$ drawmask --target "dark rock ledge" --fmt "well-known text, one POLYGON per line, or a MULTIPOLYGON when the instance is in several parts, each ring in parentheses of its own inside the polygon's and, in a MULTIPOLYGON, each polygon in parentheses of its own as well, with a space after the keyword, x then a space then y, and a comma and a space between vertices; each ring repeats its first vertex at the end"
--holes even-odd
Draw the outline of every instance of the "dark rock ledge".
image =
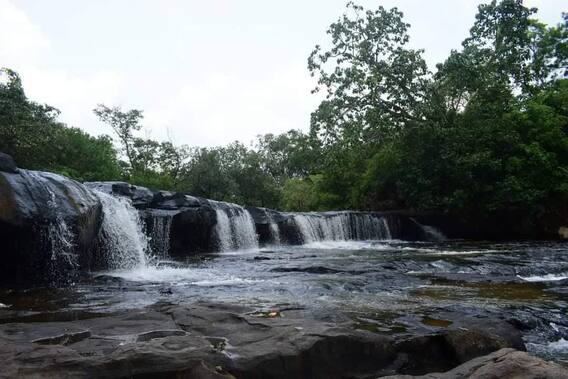
MULTIPOLYGON (((17 323, 0 324, 0 357, 3 363, 0 377, 18 377, 53 378, 58 377, 153 378, 373 378, 394 374, 423 375, 432 372, 445 372, 465 363, 461 372, 473 372, 491 364, 503 373, 513 370, 515 362, 524 363, 528 373, 560 373, 555 376, 538 376, 556 378, 566 374, 560 368, 512 350, 502 350, 498 355, 470 361, 504 348, 524 349, 519 332, 506 322, 486 319, 478 320, 464 316, 462 322, 440 332, 393 336, 382 335, 354 329, 350 322, 330 323, 310 319, 300 310, 282 310, 263 317, 252 309, 240 306, 202 302, 189 305, 158 304, 144 309, 125 313, 65 322, 17 323)), ((435 378, 465 377, 451 376, 431 376, 435 378)))

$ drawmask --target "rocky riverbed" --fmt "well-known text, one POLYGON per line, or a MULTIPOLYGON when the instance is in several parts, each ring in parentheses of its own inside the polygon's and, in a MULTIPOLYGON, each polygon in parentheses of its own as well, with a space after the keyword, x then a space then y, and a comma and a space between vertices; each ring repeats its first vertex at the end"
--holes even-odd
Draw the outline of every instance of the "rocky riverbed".
MULTIPOLYGON (((0 296, 5 306, 0 312, 0 333, 3 361, 8 363, 4 376, 32 375, 40 370, 44 376, 99 377, 219 377, 230 375, 247 378, 320 378, 375 377, 398 374, 417 375, 450 370, 473 359, 506 348, 528 350, 530 354, 565 365, 568 358, 567 280, 568 262, 563 243, 525 243, 501 244, 458 241, 440 242, 367 241, 363 242, 320 242, 305 246, 277 247, 199 255, 183 262, 155 258, 147 266, 132 269, 95 272, 66 289, 3 290, 0 296)), ((557 372, 566 372, 561 366, 552 366, 557 372)))

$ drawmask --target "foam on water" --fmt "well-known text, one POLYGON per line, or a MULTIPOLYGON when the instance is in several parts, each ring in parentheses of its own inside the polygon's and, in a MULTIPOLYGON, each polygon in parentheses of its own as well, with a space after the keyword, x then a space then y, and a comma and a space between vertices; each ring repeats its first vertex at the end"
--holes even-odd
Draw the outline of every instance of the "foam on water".
POLYGON ((556 351, 567 352, 568 350, 568 340, 561 338, 560 340, 549 343, 548 348, 551 350, 556 351))
POLYGON ((407 252, 426 253, 424 254, 435 256, 442 256, 465 255, 475 255, 486 254, 499 253, 499 250, 465 250, 461 251, 455 250, 444 250, 428 248, 404 247, 400 250, 407 252))
POLYGON ((548 274, 537 276, 539 275, 531 276, 518 276, 519 278, 528 282, 541 282, 558 281, 566 279, 568 279, 568 273, 560 273, 558 274, 548 274))
POLYGON ((568 340, 561 338, 558 340, 549 342, 537 343, 527 343, 527 349, 531 354, 535 354, 545 358, 546 359, 561 359, 565 360, 568 359, 568 340))
POLYGON ((388 244, 382 243, 374 241, 317 241, 298 246, 300 248, 312 249, 331 250, 374 250, 381 251, 394 249, 388 244))
POLYGON ((124 279, 128 281, 137 282, 162 283, 166 283, 170 285, 192 285, 205 287, 238 285, 243 285, 261 282, 263 281, 259 279, 243 278, 237 276, 220 273, 216 270, 197 268, 187 268, 160 266, 149 266, 123 270, 117 270, 106 273, 107 275, 124 279))

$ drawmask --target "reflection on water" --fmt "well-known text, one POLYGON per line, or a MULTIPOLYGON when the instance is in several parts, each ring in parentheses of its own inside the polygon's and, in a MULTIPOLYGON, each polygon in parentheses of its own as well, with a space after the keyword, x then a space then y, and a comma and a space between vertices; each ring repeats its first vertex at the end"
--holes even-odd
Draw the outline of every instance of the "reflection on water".
POLYGON ((262 312, 268 309, 298 308, 313 317, 329 320, 349 319, 356 328, 387 334, 411 332, 415 328, 441 329, 451 325, 452 321, 436 314, 464 313, 494 315, 521 325, 529 350, 546 358, 568 359, 568 274, 568 245, 560 243, 518 243, 496 244, 461 241, 445 241, 433 243, 411 243, 393 240, 357 242, 315 242, 302 246, 280 246, 199 256, 185 262, 161 260, 148 266, 116 271, 94 273, 71 290, 14 292, 6 291, 0 293, 0 302, 10 307, 0 310, 0 322, 19 320, 50 318, 42 315, 48 313, 61 319, 147 306, 159 301, 180 302, 207 300, 231 302, 250 305, 262 312))

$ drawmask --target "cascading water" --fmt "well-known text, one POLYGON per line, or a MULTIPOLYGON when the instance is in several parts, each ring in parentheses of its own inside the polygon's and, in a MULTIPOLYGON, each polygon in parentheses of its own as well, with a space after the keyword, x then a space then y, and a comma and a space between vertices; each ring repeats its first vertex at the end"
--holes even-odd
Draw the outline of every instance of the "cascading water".
POLYGON ((101 228, 101 243, 108 252, 106 256, 106 264, 109 269, 130 269, 139 267, 143 267, 147 265, 146 251, 148 250, 148 242, 147 238, 144 234, 142 224, 138 212, 131 204, 129 199, 113 196, 97 190, 93 190, 99 198, 102 204, 103 214, 103 218, 101 228))
POLYGON ((420 223, 416 220, 414 218, 410 218, 410 220, 414 222, 424 233, 424 234, 428 240, 433 241, 443 241, 447 240, 447 238, 441 231, 434 227, 429 225, 425 225, 420 223))
POLYGON ((302 237, 303 243, 308 243, 320 241, 372 240, 383 240, 392 238, 386 219, 368 214, 356 213, 341 213, 330 215, 310 214, 302 214, 294 215, 293 220, 297 227, 302 237))
POLYGON ((232 249, 252 249, 258 247, 258 238, 255 227, 254 221, 248 211, 242 207, 235 204, 225 203, 210 201, 211 204, 216 211, 217 221, 215 228, 215 233, 217 237, 220 251, 228 251, 232 249))
POLYGON ((152 214, 151 227, 148 232, 153 257, 163 258, 167 258, 169 254, 170 242, 170 232, 173 218, 171 214, 165 212, 160 214, 156 213, 152 214))
MULTIPOLYGON (((59 213, 55 211, 55 220, 48 225, 47 230, 47 234, 51 247, 52 254, 51 259, 54 262, 62 258, 70 267, 76 268, 78 267, 77 256, 73 251, 74 247, 74 236, 63 217, 59 213)), ((48 202, 48 207, 51 209, 56 210, 57 205, 55 199, 55 194, 49 190, 50 198, 48 202)))
POLYGON ((230 250, 232 246, 232 237, 231 224, 229 220, 229 217, 226 212, 218 207, 215 207, 217 222, 215 228, 215 233, 217 237, 219 245, 219 251, 225 251, 230 250))
POLYGON ((51 173, 43 173, 32 171, 24 172, 31 180, 40 185, 47 197, 47 209, 44 209, 49 218, 48 223, 40 232, 44 237, 51 253, 50 259, 53 272, 58 272, 62 268, 61 265, 65 265, 67 268, 74 269, 78 268, 78 258, 74 249, 74 241, 75 237, 61 213, 58 209, 58 205, 56 199, 56 195, 50 186, 49 178, 53 176, 51 173))
POLYGON ((280 245, 281 241, 279 228, 278 224, 274 221, 273 217, 268 211, 267 213, 267 217, 269 221, 269 229, 271 233, 272 241, 272 243, 276 245, 280 245))
POLYGON ((437 241, 443 241, 447 239, 445 235, 440 231, 434 227, 427 225, 422 225, 422 227, 425 233, 429 238, 430 240, 437 241))

